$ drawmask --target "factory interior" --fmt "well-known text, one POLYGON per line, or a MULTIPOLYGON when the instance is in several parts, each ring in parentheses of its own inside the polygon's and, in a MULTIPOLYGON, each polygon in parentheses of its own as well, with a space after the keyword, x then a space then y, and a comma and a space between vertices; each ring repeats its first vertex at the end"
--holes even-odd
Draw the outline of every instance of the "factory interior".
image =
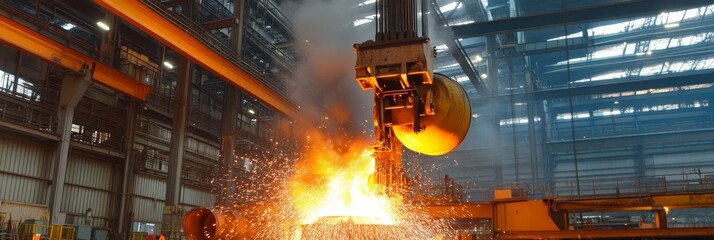
POLYGON ((490 239, 714 239, 714 107, 708 104, 714 100, 714 0, 681 1, 661 0, 0 0, 0 240, 201 240, 224 239, 304 240, 331 239, 376 240, 416 239, 453 240, 490 239))

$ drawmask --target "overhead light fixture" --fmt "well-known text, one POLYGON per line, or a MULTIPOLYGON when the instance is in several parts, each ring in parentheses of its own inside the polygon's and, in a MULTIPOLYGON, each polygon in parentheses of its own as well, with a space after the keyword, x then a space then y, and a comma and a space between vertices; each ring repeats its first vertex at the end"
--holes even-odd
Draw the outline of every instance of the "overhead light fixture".
POLYGON ((110 27, 105 23, 101 21, 99 21, 96 23, 98 27, 99 27, 103 30, 105 31, 109 31, 110 29, 110 27))
POLYGON ((248 112, 249 113, 253 115, 255 114, 255 111, 253 109, 249 109, 248 112))
POLYGON ((480 55, 476 55, 474 59, 475 63, 476 61, 477 63, 482 61, 483 59, 480 55))
POLYGON ((61 27, 66 30, 70 30, 74 28, 75 26, 74 24, 70 23, 66 23, 61 26, 61 27))
POLYGON ((485 73, 483 73, 479 76, 483 79, 485 79, 489 76, 485 73))
POLYGON ((367 0, 365 1, 360 3, 356 6, 360 6, 359 7, 368 5, 373 4, 377 1, 375 0, 367 0))
POLYGON ((174 67, 174 65, 167 61, 165 61, 164 60, 163 65, 169 69, 173 69, 174 67))
POLYGON ((679 26, 679 23, 668 23, 670 24, 665 24, 664 27, 667 28, 675 28, 679 26))

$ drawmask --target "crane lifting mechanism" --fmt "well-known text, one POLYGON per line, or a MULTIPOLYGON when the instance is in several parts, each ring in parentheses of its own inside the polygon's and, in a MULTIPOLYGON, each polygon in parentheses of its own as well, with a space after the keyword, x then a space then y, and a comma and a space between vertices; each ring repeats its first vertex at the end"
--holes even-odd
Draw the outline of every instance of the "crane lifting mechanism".
MULTIPOLYGON (((418 24, 417 0, 380 0, 376 2, 377 16, 377 29, 375 39, 353 45, 357 53, 356 72, 356 79, 362 90, 374 90, 374 122, 376 129, 377 151, 392 151, 394 142, 393 135, 405 146, 413 151, 429 155, 443 155, 457 147, 465 137, 470 124, 470 105, 467 95, 458 83, 443 75, 433 73, 433 60, 436 54, 427 37, 427 17, 421 17, 421 36, 418 36, 417 28, 418 24)), ((421 0, 421 16, 426 16, 426 0, 421 0)))
POLYGON ((403 185, 401 169, 401 145, 419 153, 435 156, 446 154, 456 148, 463 140, 468 132, 471 116, 471 107, 466 93, 457 82, 443 75, 433 72, 433 61, 437 52, 431 47, 427 33, 427 0, 376 0, 376 39, 353 45, 357 53, 356 69, 356 79, 362 90, 374 90, 374 114, 377 181, 384 185, 389 189, 397 190, 403 185), (421 25, 421 36, 418 31, 418 25, 421 25), (417 23, 421 15, 421 24, 417 23))

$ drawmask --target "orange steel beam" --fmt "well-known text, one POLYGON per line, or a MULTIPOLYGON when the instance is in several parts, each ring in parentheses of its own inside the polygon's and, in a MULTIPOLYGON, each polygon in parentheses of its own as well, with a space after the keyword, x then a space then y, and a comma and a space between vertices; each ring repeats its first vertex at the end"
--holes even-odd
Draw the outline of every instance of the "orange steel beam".
POLYGON ((85 63, 89 66, 94 65, 93 80, 125 94, 135 99, 144 101, 151 92, 151 86, 145 85, 134 79, 106 65, 63 45, 28 28, 4 16, 0 16, 0 42, 10 45, 26 53, 33 55, 46 61, 76 71, 80 71, 85 63))
POLYGON ((492 218, 493 213, 492 212, 493 209, 490 203, 462 203, 464 204, 444 205, 421 205, 414 211, 421 212, 433 219, 460 218, 479 218, 488 219, 492 218))
POLYGON ((496 239, 602 239, 649 238, 666 238, 670 239, 696 237, 709 237, 714 236, 714 227, 694 227, 692 228, 676 228, 642 229, 612 229, 602 230, 598 229, 584 230, 545 231, 495 231, 496 239))
POLYGON ((246 91, 269 106, 281 112, 292 119, 297 119, 297 108, 292 102, 273 91, 261 82, 252 76, 212 50, 188 33, 164 18, 137 0, 94 0, 94 2, 160 41, 175 51, 225 80, 235 86, 246 91))

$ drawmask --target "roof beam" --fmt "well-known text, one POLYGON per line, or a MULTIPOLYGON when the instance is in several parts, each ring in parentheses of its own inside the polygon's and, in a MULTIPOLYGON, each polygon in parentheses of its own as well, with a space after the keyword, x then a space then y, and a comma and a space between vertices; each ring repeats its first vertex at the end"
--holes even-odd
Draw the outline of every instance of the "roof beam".
MULTIPOLYGON (((663 75, 653 78, 645 80, 629 81, 580 86, 553 88, 534 91, 533 96, 535 100, 544 100, 562 98, 566 98, 570 95, 575 96, 594 94, 600 94, 622 92, 651 89, 701 84, 710 83, 714 83, 714 72, 707 72, 698 74, 673 76, 669 75, 663 75)), ((477 107, 481 103, 485 104, 489 102, 481 99, 471 99, 473 107, 477 107)), ((498 96, 490 96, 499 98, 504 102, 509 102, 512 95, 500 95, 498 96)), ((517 99, 525 99, 525 93, 513 93, 513 97, 517 99)))
POLYGON ((599 137, 591 137, 573 140, 555 141, 548 142, 546 148, 546 152, 572 152, 574 145, 577 151, 594 150, 600 150, 604 149, 631 146, 668 144, 701 141, 699 142, 714 141, 714 129, 708 128, 701 128, 703 129, 683 130, 649 133, 630 134, 622 135, 599 137))
POLYGON ((626 18, 658 14, 664 11, 680 10, 699 7, 714 4, 714 0, 684 1, 662 0, 638 0, 609 5, 600 6, 569 10, 569 11, 527 16, 496 20, 455 26, 451 27, 456 36, 464 38, 474 37, 546 27, 560 25, 566 22, 570 24, 595 21, 626 18))
MULTIPOLYGON (((450 54, 452 55, 462 69, 463 73, 467 76, 469 80, 476 89, 481 96, 487 96, 491 95, 480 77, 478 73, 474 68, 470 60, 466 55, 458 39, 450 39, 445 42, 450 54)), ((436 0, 432 0, 432 10, 438 14, 438 20, 440 26, 446 24, 443 14, 438 7, 436 0)), ((439 34, 445 36, 450 36, 450 34, 439 34)))

